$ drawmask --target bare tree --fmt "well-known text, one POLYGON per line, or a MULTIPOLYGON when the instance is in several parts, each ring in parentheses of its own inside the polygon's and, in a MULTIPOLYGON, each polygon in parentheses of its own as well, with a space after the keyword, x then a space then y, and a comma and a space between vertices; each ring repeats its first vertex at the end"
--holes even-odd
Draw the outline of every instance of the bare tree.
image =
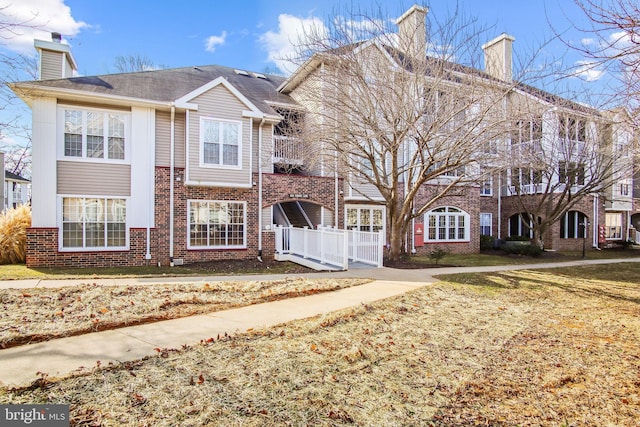
MULTIPOLYGON (((593 196, 610 197, 613 185, 630 176, 632 165, 630 154, 631 142, 630 134, 625 131, 624 112, 603 114, 597 110, 553 96, 535 98, 524 95, 540 92, 524 85, 521 92, 512 94, 520 99, 511 99, 509 115, 512 119, 508 145, 504 147, 505 151, 501 157, 502 181, 505 185, 504 205, 516 208, 520 223, 510 234, 530 237, 535 244, 544 249, 551 227, 583 201, 593 196), (551 106, 544 104, 541 99, 552 102, 551 106)), ((579 231, 580 237, 586 237, 587 223, 585 217, 579 231)))
POLYGON ((155 65, 153 61, 145 55, 123 55, 121 56, 117 56, 114 62, 114 66, 119 73, 124 73, 144 71, 150 71, 159 69, 164 67, 155 65))
MULTIPOLYGON (((578 45, 565 40, 568 45, 583 55, 587 59, 578 64, 576 69, 570 70, 568 74, 572 75, 579 71, 591 70, 599 72, 607 71, 618 83, 615 87, 611 88, 610 99, 615 100, 615 104, 620 105, 622 101, 626 101, 626 106, 632 111, 637 111, 640 106, 640 4, 634 0, 575 0, 577 5, 590 22, 585 25, 579 25, 572 20, 572 25, 586 36, 582 38, 582 43, 578 45)), ((564 40, 562 34, 560 38, 564 40)))
POLYGON ((444 197, 461 193, 478 178, 482 156, 478 156, 478 148, 504 135, 506 122, 502 102, 512 88, 512 83, 497 80, 477 71, 481 56, 480 40, 485 38, 476 23, 456 13, 444 20, 429 19, 429 44, 425 32, 425 8, 411 8, 415 14, 399 22, 399 34, 388 28, 389 18, 379 10, 377 14, 354 12, 334 16, 327 21, 326 28, 311 30, 297 48, 305 60, 284 89, 308 109, 307 120, 308 140, 323 157, 324 165, 333 165, 351 186, 351 191, 375 203, 382 201, 386 208, 390 259, 397 259, 407 248, 407 236, 412 220, 424 214, 444 197))
MULTIPOLYGON (((10 54, 2 52, 0 56, 0 118, 0 150, 5 152, 5 168, 12 173, 25 176, 30 176, 31 154, 31 130, 27 121, 22 119, 28 115, 28 110, 22 102, 6 84, 13 82, 35 79, 37 74, 37 66, 35 57, 21 54, 10 54)), ((8 39, 15 35, 17 30, 21 28, 32 27, 31 22, 37 15, 30 19, 18 22, 13 21, 9 16, 4 13, 6 8, 0 8, 0 38, 8 39)))

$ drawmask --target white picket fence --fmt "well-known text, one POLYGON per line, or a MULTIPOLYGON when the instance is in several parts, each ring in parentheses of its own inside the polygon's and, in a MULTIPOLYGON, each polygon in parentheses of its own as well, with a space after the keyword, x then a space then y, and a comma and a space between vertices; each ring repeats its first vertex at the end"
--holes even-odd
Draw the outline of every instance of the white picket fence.
POLYGON ((277 260, 289 260, 314 268, 325 265, 329 268, 348 270, 349 261, 365 263, 382 268, 384 237, 381 232, 374 233, 351 230, 343 230, 326 227, 321 227, 317 229, 275 226, 275 254, 277 260))

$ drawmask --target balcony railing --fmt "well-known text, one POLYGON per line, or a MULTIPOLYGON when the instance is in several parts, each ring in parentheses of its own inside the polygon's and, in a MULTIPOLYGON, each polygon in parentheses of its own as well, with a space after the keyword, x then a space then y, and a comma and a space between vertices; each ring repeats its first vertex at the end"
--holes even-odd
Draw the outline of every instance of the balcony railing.
POLYGON ((524 184, 519 186, 519 190, 514 186, 504 186, 502 189, 502 196, 511 196, 519 194, 523 195, 524 194, 535 194, 544 192, 544 187, 542 183, 538 184, 524 184))
POLYGON ((274 135, 274 141, 273 162, 278 164, 301 165, 303 164, 303 147, 301 142, 298 138, 279 135, 274 135))

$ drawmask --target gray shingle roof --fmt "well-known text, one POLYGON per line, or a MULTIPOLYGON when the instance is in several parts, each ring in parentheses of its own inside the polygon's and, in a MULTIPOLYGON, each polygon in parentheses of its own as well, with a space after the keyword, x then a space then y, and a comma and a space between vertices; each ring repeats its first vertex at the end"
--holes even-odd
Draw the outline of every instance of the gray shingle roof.
POLYGON ((21 177, 21 176, 8 171, 5 171, 5 179, 8 179, 14 181, 18 181, 27 183, 30 182, 28 179, 21 177))
POLYGON ((212 81, 219 77, 223 77, 237 89, 264 113, 275 114, 274 110, 266 103, 270 101, 296 105, 292 98, 277 91, 277 87, 284 81, 284 77, 266 74, 261 74, 266 78, 259 78, 249 71, 247 75, 237 74, 233 68, 215 65, 202 66, 116 74, 111 74, 47 80, 28 82, 30 84, 44 89, 48 87, 115 96, 122 96, 160 102, 172 102, 212 81))

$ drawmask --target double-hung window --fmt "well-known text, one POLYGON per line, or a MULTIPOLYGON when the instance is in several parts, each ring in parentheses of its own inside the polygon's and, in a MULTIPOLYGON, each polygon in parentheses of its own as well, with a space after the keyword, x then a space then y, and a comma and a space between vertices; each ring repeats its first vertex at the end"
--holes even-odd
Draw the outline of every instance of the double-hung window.
POLYGON ((246 202, 216 201, 189 201, 189 249, 205 248, 209 249, 222 248, 246 248, 246 202))
POLYGON ((126 199, 66 197, 62 199, 62 236, 61 245, 62 249, 126 249, 127 245, 126 208, 126 199))
POLYGON ((492 213, 480 213, 480 234, 482 235, 491 236, 492 234, 492 213))
POLYGON ((94 110, 86 110, 66 108, 64 112, 64 126, 63 153, 64 157, 70 157, 96 159, 119 160, 125 160, 126 129, 127 117, 126 113, 109 112, 94 110))
POLYGON ((201 118, 201 163, 204 165, 209 165, 237 167, 241 165, 241 122, 219 120, 206 118, 201 118))

